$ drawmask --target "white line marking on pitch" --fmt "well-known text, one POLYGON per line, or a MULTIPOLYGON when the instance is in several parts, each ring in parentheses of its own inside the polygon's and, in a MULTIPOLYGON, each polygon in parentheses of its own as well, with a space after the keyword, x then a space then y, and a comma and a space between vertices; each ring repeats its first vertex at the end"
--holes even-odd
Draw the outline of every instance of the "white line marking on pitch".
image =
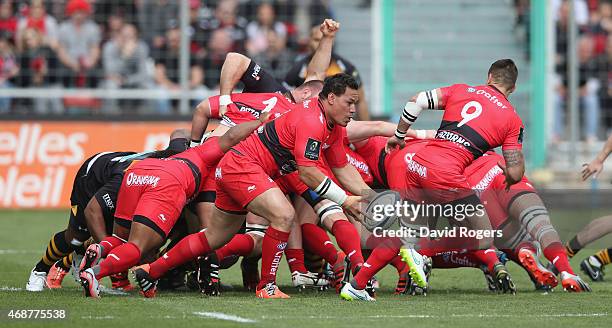
POLYGON ((254 323, 258 321, 250 319, 249 319, 227 314, 216 312, 194 312, 192 313, 198 316, 211 318, 215 319, 224 320, 242 323, 254 323))
POLYGON ((81 316, 81 319, 85 319, 102 320, 108 320, 113 319, 116 317, 108 315, 104 316, 93 316, 89 315, 91 316, 81 316))
POLYGON ((0 289, 0 291, 22 291, 25 289, 16 287, 1 286, 0 289))
POLYGON ((5 255, 24 254, 30 254, 41 253, 40 251, 30 250, 24 250, 6 249, 0 249, 0 255, 5 255))

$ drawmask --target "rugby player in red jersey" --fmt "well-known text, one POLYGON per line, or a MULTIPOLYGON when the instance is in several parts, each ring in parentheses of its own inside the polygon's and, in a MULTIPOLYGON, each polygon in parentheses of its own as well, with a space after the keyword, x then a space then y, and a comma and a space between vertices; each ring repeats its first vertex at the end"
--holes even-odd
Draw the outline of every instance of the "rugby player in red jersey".
POLYGON ((102 278, 128 269, 138 264, 142 256, 161 245, 176 222, 185 204, 200 192, 204 180, 209 170, 214 169, 224 153, 250 134, 267 119, 267 114, 261 116, 261 120, 244 123, 231 129, 223 136, 209 139, 206 143, 165 159, 147 159, 137 162, 127 169, 119 190, 113 236, 107 237, 99 244, 93 244, 89 246, 81 263, 79 276, 86 296, 99 298, 98 281, 102 278), (96 265, 100 257, 105 259, 96 265))
POLYGON ((534 240, 539 243, 545 257, 553 264, 560 274, 561 284, 565 290, 572 292, 590 291, 589 287, 572 269, 557 231, 551 224, 548 211, 532 184, 525 176, 517 183, 506 189, 505 178, 499 164, 505 162, 501 156, 493 152, 488 152, 468 166, 464 172, 473 190, 477 192, 486 209, 494 229, 502 230, 504 236, 496 240, 496 245, 510 257, 529 271, 539 284, 554 287, 558 284, 553 274, 538 263, 535 250, 531 247, 521 247, 521 242, 534 240))
POLYGON ((188 236, 163 257, 152 263, 148 269, 150 279, 157 279, 161 273, 199 255, 206 254, 228 242, 241 226, 247 210, 266 219, 270 222, 262 243, 262 276, 256 291, 257 296, 263 298, 288 298, 278 288, 275 281, 277 269, 286 247, 290 229, 293 223, 294 208, 274 181, 282 175, 298 171, 300 179, 320 196, 335 202, 351 215, 356 216, 360 214, 359 205, 362 197, 350 196, 319 169, 324 167, 320 150, 325 149, 329 166, 342 185, 354 195, 360 195, 365 191, 370 190, 353 167, 348 164, 342 143, 343 130, 354 114, 358 86, 353 78, 345 74, 339 74, 326 79, 324 87, 318 98, 309 99, 278 118, 267 123, 254 134, 235 147, 221 160, 216 171, 217 189, 216 207, 210 223, 205 231, 188 236), (326 150, 324 144, 330 145, 326 150))
MULTIPOLYGON (((397 146, 403 147, 407 129, 413 124, 423 109, 444 109, 442 121, 435 139, 414 155, 409 166, 409 174, 404 177, 403 197, 417 203, 426 201, 444 205, 469 204, 475 207, 481 204, 469 185, 463 171, 473 160, 481 156, 488 150, 501 146, 506 165, 500 164, 505 174, 507 187, 520 181, 524 172, 524 158, 522 152, 523 126, 522 121, 507 98, 515 89, 518 71, 513 61, 509 59, 502 59, 493 63, 489 69, 486 85, 470 86, 463 84, 456 84, 451 86, 418 93, 406 104, 394 137, 388 138, 387 147, 388 151, 397 146)), ((404 240, 406 246, 400 252, 411 268, 417 263, 423 263, 422 256, 413 248, 418 239, 418 235, 404 240)), ((467 216, 465 224, 475 230, 492 230, 489 219, 477 211, 472 215, 467 216)), ((492 238, 487 236, 477 241, 480 252, 478 256, 483 258, 496 256, 494 251, 482 249, 492 246, 492 238)), ((426 287, 426 276, 424 270, 418 270, 412 278, 421 287, 426 287)), ((408 222, 406 228, 418 230, 423 222, 408 222)))

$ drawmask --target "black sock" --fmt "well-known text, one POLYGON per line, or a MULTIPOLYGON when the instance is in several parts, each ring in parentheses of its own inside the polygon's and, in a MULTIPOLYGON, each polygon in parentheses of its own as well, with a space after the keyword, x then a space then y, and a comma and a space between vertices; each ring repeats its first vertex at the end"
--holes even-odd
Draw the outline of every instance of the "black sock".
POLYGON ((569 258, 571 258, 577 254, 582 248, 580 244, 577 240, 577 236, 576 236, 570 240, 565 246, 566 252, 569 258))
POLYGON ((55 234, 50 240, 45 253, 39 262, 36 264, 35 271, 40 272, 48 272, 52 265, 57 261, 67 255, 73 251, 73 246, 65 240, 65 230, 55 234))

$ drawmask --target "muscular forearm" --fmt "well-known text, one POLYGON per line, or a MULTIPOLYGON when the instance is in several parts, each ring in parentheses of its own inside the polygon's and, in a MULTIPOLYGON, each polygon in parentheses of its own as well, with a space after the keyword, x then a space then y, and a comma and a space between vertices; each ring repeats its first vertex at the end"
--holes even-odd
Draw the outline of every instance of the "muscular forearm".
POLYGON ((344 188, 354 195, 364 195, 368 193, 371 189, 364 181, 356 169, 352 165, 348 164, 341 168, 331 168, 335 176, 344 188))
POLYGON ((319 169, 315 167, 303 166, 299 166, 298 171, 300 178, 309 188, 313 190, 317 188, 325 178, 325 176, 319 169))
POLYGON ((228 150, 232 147, 237 144, 248 136, 263 123, 259 120, 255 120, 240 124, 229 129, 224 135, 220 137, 219 142, 221 148, 224 152, 228 150))
POLYGON ((93 197, 89 202, 87 206, 84 211, 85 218, 88 229, 91 235, 96 242, 99 242, 107 236, 104 218, 101 208, 97 200, 93 197))
POLYGON ((221 69, 220 82, 220 95, 227 95, 231 94, 235 86, 247 70, 250 64, 251 60, 247 57, 238 53, 231 52, 227 54, 226 59, 221 69))
POLYGON ((332 47, 333 49, 334 36, 324 36, 321 40, 318 47, 313 56, 307 68, 307 72, 305 81, 314 80, 324 80, 326 75, 326 71, 329 66, 331 59, 332 47))
POLYGON ((207 98, 197 105, 193 115, 192 121, 191 138, 192 141, 201 141, 204 133, 207 127, 209 119, 208 115, 209 111, 209 102, 207 98))
POLYGON ((612 151, 612 134, 611 134, 604 145, 603 149, 599 152, 596 158, 598 160, 603 163, 607 158, 612 151))

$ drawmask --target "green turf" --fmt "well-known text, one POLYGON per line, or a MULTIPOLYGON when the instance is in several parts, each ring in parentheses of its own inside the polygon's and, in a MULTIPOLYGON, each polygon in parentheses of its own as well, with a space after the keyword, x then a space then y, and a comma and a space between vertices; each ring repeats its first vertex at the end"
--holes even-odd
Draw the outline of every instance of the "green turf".
MULTIPOLYGON (((46 290, 41 293, 29 293, 24 290, 29 271, 42 254, 52 233, 64 228, 67 221, 66 212, 0 211, 0 310, 15 309, 67 309, 68 319, 60 321, 31 321, 18 322, 0 319, 0 326, 95 327, 177 327, 200 326, 223 327, 228 326, 261 327, 348 327, 367 326, 384 328, 391 327, 469 327, 477 326, 492 327, 611 327, 612 282, 591 283, 594 292, 590 294, 568 294, 559 289, 549 295, 532 291, 532 286, 526 275, 513 263, 509 268, 519 289, 517 296, 487 293, 482 274, 475 269, 435 270, 431 280, 432 289, 428 297, 398 296, 391 295, 396 281, 395 269, 386 269, 378 275, 383 285, 375 303, 342 302, 333 291, 321 293, 310 291, 301 294, 286 286, 281 288, 293 297, 288 300, 259 300, 251 293, 239 291, 226 293, 218 298, 206 298, 194 293, 160 293, 156 299, 144 299, 135 293, 128 296, 104 295, 101 300, 84 299, 79 287, 68 276, 62 290, 46 290), (237 316, 254 321, 247 324, 199 316, 196 312, 212 312, 237 316), (23 289, 8 291, 9 287, 23 289)), ((221 273, 223 281, 239 288, 241 281, 239 269, 235 267, 221 273)), ((288 271, 283 263, 279 278, 281 285, 288 285, 290 280, 288 271)), ((590 254, 584 250, 572 263, 576 269, 578 261, 590 254)))

